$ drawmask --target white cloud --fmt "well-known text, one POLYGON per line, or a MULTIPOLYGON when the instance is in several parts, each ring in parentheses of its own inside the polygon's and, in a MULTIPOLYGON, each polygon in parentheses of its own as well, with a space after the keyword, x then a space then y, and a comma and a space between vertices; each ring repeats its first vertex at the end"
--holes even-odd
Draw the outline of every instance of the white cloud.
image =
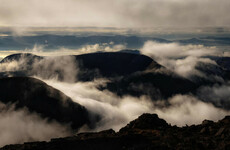
POLYGON ((205 86, 200 88, 198 92, 198 96, 202 99, 206 101, 212 102, 218 106, 221 107, 230 107, 230 103, 229 105, 228 103, 230 100, 230 87, 229 83, 228 83, 221 85, 205 86), (226 105, 227 102, 228 105, 226 105))
POLYGON ((227 0, 185 0, 187 1, 181 0, 129 0, 97 0, 97 2, 90 0, 48 0, 50 1, 42 0, 19 0, 16 4, 15 0, 0 0, 0 16, 1 20, 0 25, 21 26, 85 26, 108 27, 154 27, 158 26, 163 27, 168 26, 172 27, 203 26, 229 26, 230 22, 229 14, 229 10, 230 2, 227 0))
POLYGON ((71 49, 63 47, 61 47, 57 49, 48 51, 44 49, 45 45, 37 45, 36 43, 32 49, 18 50, 4 50, 0 51, 0 59, 12 54, 19 53, 30 53, 41 56, 54 56, 73 55, 78 55, 82 54, 98 52, 98 51, 103 52, 116 52, 122 50, 126 48, 126 45, 124 44, 114 44, 114 42, 109 42, 111 43, 94 44, 84 45, 81 47, 77 49, 71 49))
POLYGON ((84 106, 89 110, 94 113, 99 114, 103 118, 97 125, 96 131, 112 128, 117 131, 118 130, 129 122, 137 117, 141 114, 147 112, 151 112, 151 104, 148 99, 142 98, 138 99, 133 97, 129 97, 120 98, 114 94, 108 91, 99 91, 95 86, 98 84, 102 84, 106 81, 99 80, 94 82, 90 82, 80 83, 82 82, 74 83, 70 83, 60 82, 53 80, 45 80, 46 83, 60 90, 68 96, 69 96, 76 102, 84 106))
POLYGON ((195 75, 198 76, 202 77, 206 77, 203 73, 196 69, 196 65, 200 62, 208 64, 216 65, 216 62, 208 58, 204 58, 203 56, 221 56, 222 52, 215 47, 206 47, 202 45, 181 45, 177 43, 159 43, 152 41, 147 41, 141 50, 141 53, 151 57, 159 63, 174 72, 184 77, 189 78, 195 75))
MULTIPOLYGON (((183 126, 187 124, 187 125, 198 124, 202 123, 202 121, 206 119, 210 120, 217 121, 225 117, 225 116, 230 114, 230 111, 222 110, 224 109, 214 107, 211 103, 205 103, 198 99, 193 96, 187 95, 176 95, 168 100, 169 104, 169 106, 155 109, 154 112, 158 114, 158 115, 166 120, 173 125, 183 126)), ((163 105, 164 107, 164 101, 163 103, 162 101, 163 105)))
POLYGON ((9 144, 17 144, 26 142, 37 141, 47 141, 51 139, 52 138, 63 137, 71 135, 70 129, 66 124, 66 126, 56 123, 58 122, 53 121, 49 121, 45 119, 40 118, 37 114, 33 113, 29 113, 26 109, 22 109, 15 111, 12 105, 9 109, 5 104, 1 103, 0 104, 0 109, 1 107, 0 116, 0 146, 3 146, 9 144))
MULTIPOLYGON (((104 83, 106 81, 97 80, 99 81, 90 82, 66 83, 53 80, 45 80, 46 83, 51 86, 58 89, 70 97, 76 102, 86 107, 90 111, 94 113, 99 114, 103 119, 97 123, 97 127, 93 131, 98 131, 106 129, 112 128, 117 131, 124 126, 130 121, 136 118, 140 115, 144 113, 157 113, 161 117, 171 124, 181 126, 201 123, 205 119, 215 120, 222 119, 225 115, 229 115, 230 112, 215 107, 209 103, 205 103, 198 99, 194 96, 188 95, 177 95, 172 97, 167 100, 152 101, 150 98, 143 96, 139 98, 128 96, 123 97, 119 97, 108 91, 101 91, 96 88, 96 85, 104 83), (171 104, 166 106, 166 101, 170 102, 168 104, 171 104)), ((89 129, 83 127, 81 131, 89 131, 89 129)))
POLYGON ((206 47, 202 45, 181 45, 178 43, 160 43, 152 41, 146 41, 144 45, 142 49, 141 49, 143 54, 149 55, 153 57, 160 58, 177 58, 191 56, 195 57, 208 56, 206 55, 211 56, 220 54, 220 53, 216 47, 206 47))

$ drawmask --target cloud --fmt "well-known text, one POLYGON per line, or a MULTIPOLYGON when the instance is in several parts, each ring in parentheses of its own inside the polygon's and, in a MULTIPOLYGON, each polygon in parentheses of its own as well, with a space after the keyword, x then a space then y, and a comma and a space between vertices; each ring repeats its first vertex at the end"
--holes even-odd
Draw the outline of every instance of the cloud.
MULTIPOLYGON (((138 99, 131 97, 127 97, 121 98, 112 93, 108 91, 101 91, 96 88, 97 84, 102 84, 107 81, 99 80, 92 82, 85 82, 69 83, 61 82, 54 80, 45 80, 46 83, 63 92, 70 97, 76 102, 86 107, 86 109, 94 113, 94 114, 98 114, 103 118, 97 124, 97 128, 93 131, 98 131, 106 129, 112 128, 117 131, 118 130, 129 122, 137 117, 141 114, 147 112, 151 112, 150 105, 145 105, 150 101, 144 98, 138 99)), ((85 128, 80 131, 86 130, 85 128)))
POLYGON ((85 26, 108 27, 175 27, 197 26, 201 27, 206 26, 228 26, 230 23, 229 13, 230 2, 227 0, 202 0, 204 1, 196 0, 144 0, 140 1, 136 0, 98 0, 96 4, 93 0, 51 0, 47 1, 43 0, 21 0, 17 3, 13 0, 1 0, 0 15, 1 20, 0 25, 13 26, 85 26))
POLYGON ((29 58, 23 56, 25 55, 22 55, 22 57, 22 58, 18 60, 8 61, 1 63, 0 64, 0 70, 1 70, 0 72, 5 72, 18 71, 27 70, 30 66, 32 64, 27 63, 29 62, 29 58))
POLYGON ((196 57, 207 56, 207 55, 209 56, 218 55, 219 53, 216 47, 206 47, 202 45, 191 45, 193 44, 187 45, 181 45, 178 43, 160 43, 152 41, 146 41, 142 49, 142 52, 145 54, 150 55, 153 57, 162 58, 160 57, 167 58, 178 58, 190 56, 196 57))
POLYGON ((35 62, 30 66, 32 66, 32 70, 29 72, 35 75, 39 76, 45 79, 55 78, 61 80, 68 82, 76 82, 77 78, 78 70, 78 63, 75 58, 74 56, 61 56, 57 57, 46 57, 43 59, 39 60, 35 60, 35 62))
POLYGON ((215 47, 206 47, 202 45, 181 45, 177 43, 159 43, 152 41, 147 41, 141 49, 141 53, 151 57, 159 63, 174 72, 182 76, 190 79, 190 78, 194 76, 198 76, 206 78, 205 74, 196 68, 198 64, 199 63, 203 63, 213 65, 217 65, 216 62, 208 58, 205 58, 205 56, 221 56, 222 52, 215 47))
POLYGON ((120 44, 114 44, 114 42, 112 42, 108 43, 97 44, 89 45, 85 45, 81 48, 77 50, 78 52, 78 54, 90 53, 97 52, 116 52, 126 48, 126 45, 120 44))
POLYGON ((225 116, 230 114, 230 111, 227 111, 220 108, 217 108, 212 104, 208 102, 207 103, 203 102, 195 97, 190 95, 175 95, 166 102, 170 105, 167 107, 165 107, 165 101, 163 102, 162 101, 158 103, 156 104, 160 105, 159 103, 162 103, 163 107, 157 108, 153 111, 156 113, 161 117, 163 118, 173 125, 183 126, 185 125, 200 124, 205 119, 216 121, 225 117, 225 116))
POLYGON ((49 121, 45 119, 43 119, 37 114, 28 112, 26 108, 14 111, 14 105, 9 106, 2 103, 0 103, 0 109, 1 107, 0 116, 0 146, 3 146, 9 144, 17 144, 26 142, 37 141, 47 141, 53 138, 69 136, 71 135, 70 129, 66 124, 66 126, 56 123, 58 122, 53 121, 49 121))
POLYGON ((33 48, 32 49, 16 50, 1 50, 0 53, 0 60, 5 57, 12 54, 19 53, 30 53, 41 56, 54 56, 73 55, 77 55, 89 53, 99 52, 116 52, 121 50, 126 49, 126 44, 114 44, 114 42, 109 42, 111 43, 101 43, 85 45, 77 49, 70 49, 65 47, 61 47, 53 50, 48 50, 48 52, 45 48, 45 45, 41 45, 35 44, 33 48))
POLYGON ((198 90, 198 94, 197 94, 202 100, 211 102, 215 104, 216 106, 228 109, 230 108, 230 102, 229 104, 230 96, 230 87, 229 83, 224 83, 226 84, 220 85, 206 86, 202 87, 198 90))
MULTIPOLYGON (((112 128, 117 131, 124 126, 130 121, 136 118, 143 113, 157 113, 161 117, 171 124, 181 126, 201 123, 205 119, 215 120, 222 119, 225 115, 229 115, 230 111, 226 111, 220 108, 217 108, 210 103, 203 102, 194 96, 190 95, 177 95, 165 100, 152 101, 149 97, 143 96, 139 98, 130 96, 119 97, 111 92, 105 90, 101 91, 96 88, 98 84, 103 84, 107 81, 99 80, 92 82, 85 82, 69 83, 61 82, 54 80, 44 80, 47 84, 61 91, 71 98, 76 102, 86 107, 86 109, 95 114, 99 114, 102 118, 97 124, 95 129, 92 131, 98 131, 112 128)), ((87 127, 83 127, 80 131, 91 131, 87 127)))

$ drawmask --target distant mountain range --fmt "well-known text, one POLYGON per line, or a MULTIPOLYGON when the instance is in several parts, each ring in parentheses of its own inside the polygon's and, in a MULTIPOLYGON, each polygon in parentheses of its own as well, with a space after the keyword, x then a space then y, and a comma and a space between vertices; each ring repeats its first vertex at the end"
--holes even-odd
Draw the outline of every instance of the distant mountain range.
POLYGON ((65 47, 66 48, 72 49, 76 49, 81 47, 85 45, 101 44, 105 43, 109 44, 109 43, 126 45, 127 48, 132 49, 137 49, 142 47, 146 41, 154 41, 162 43, 168 43, 175 42, 183 44, 200 44, 208 46, 213 46, 230 45, 230 38, 226 37, 206 37, 196 38, 177 40, 170 40, 159 38, 151 37, 129 36, 118 35, 110 36, 88 36, 84 37, 74 36, 50 35, 39 35, 37 36, 6 36, 0 37, 0 49, 3 50, 17 50, 32 49, 35 45, 39 46, 39 45, 43 46, 44 51, 45 50, 49 50, 61 48, 65 47))
POLYGON ((41 35, 37 36, 20 36, 16 37, 12 36, 0 37, 0 49, 29 49, 33 48, 35 44, 38 45, 42 45, 44 49, 56 49, 62 47, 70 48, 75 49, 85 45, 101 44, 106 43, 108 44, 112 42, 114 44, 126 44, 127 47, 132 48, 140 48, 146 41, 151 40, 159 42, 165 42, 167 43, 171 41, 159 38, 141 37, 133 36, 124 36, 120 35, 112 36, 91 36, 83 37, 71 36, 51 35, 41 35))

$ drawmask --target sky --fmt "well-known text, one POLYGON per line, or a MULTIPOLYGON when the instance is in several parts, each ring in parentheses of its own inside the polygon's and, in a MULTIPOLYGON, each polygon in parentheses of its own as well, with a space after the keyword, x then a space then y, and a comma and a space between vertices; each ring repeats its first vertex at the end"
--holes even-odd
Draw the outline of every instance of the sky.
POLYGON ((228 15, 230 12, 230 0, 96 0, 48 0, 0 0, 0 26, 19 26, 26 27, 30 26, 37 27, 106 27, 129 28, 142 28, 165 27, 179 28, 182 27, 225 27, 230 25, 230 16, 228 15))

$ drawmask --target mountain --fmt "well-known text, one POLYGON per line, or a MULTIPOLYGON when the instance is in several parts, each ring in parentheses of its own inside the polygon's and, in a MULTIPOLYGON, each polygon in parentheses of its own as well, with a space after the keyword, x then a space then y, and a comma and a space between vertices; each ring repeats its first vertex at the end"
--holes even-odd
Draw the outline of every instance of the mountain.
POLYGON ((55 120, 59 122, 59 123, 70 124, 72 128, 76 130, 82 126, 82 125, 87 124, 90 126, 90 113, 84 107, 79 104, 74 102, 68 97, 66 95, 43 82, 37 79, 29 77, 11 77, 9 78, 0 78, 0 101, 6 104, 15 104, 15 109, 18 109, 26 107, 30 112, 35 112, 39 114, 43 118, 47 118, 51 120, 55 120))
POLYGON ((224 69, 228 71, 230 71, 230 57, 220 57, 218 58, 217 58, 216 62, 218 62, 216 63, 224 69))
POLYGON ((121 44, 126 45, 127 48, 141 48, 146 41, 151 40, 159 42, 165 42, 167 43, 171 41, 165 40, 165 39, 149 37, 129 36, 118 35, 110 36, 83 36, 61 35, 55 35, 49 34, 47 35, 25 36, 12 36, 0 37, 0 41, 1 49, 7 50, 8 49, 31 49, 36 45, 40 45, 44 47, 42 48, 48 50, 53 49, 57 49, 63 47, 72 49, 76 49, 81 47, 85 45, 90 45, 108 43, 121 44))
POLYGON ((65 47, 65 48, 72 49, 77 49, 82 47, 86 45, 103 44, 107 43, 108 44, 112 43, 116 45, 120 44, 125 46, 130 49, 138 49, 142 48, 145 42, 149 41, 153 41, 161 43, 169 43, 174 42, 182 44, 201 44, 207 46, 224 46, 229 45, 230 38, 228 37, 210 37, 212 36, 206 37, 199 37, 177 40, 169 40, 160 38, 152 37, 134 36, 118 35, 102 36, 104 35, 92 36, 82 36, 66 35, 44 34, 45 35, 23 36, 4 36, 0 37, 0 43, 1 47, 0 49, 5 50, 12 50, 32 49, 36 46, 41 46, 45 50, 53 50, 65 47))
POLYGON ((209 36, 211 37, 200 37, 185 39, 177 40, 175 40, 173 41, 181 44, 194 44, 198 45, 213 46, 228 46, 230 42, 230 38, 228 37, 213 37, 209 36))
POLYGON ((2 60, 1 59, 1 63, 5 63, 14 61, 18 61, 22 60, 22 59, 26 61, 25 63, 29 65, 31 65, 37 60, 41 60, 43 57, 35 55, 28 53, 20 53, 16 54, 13 54, 6 57, 2 60))
POLYGON ((108 52, 106 53, 94 53, 79 55, 75 56, 76 59, 78 63, 78 67, 80 68, 79 76, 78 74, 78 79, 83 80, 87 80, 87 76, 91 77, 89 78, 94 78, 95 75, 98 75, 98 77, 112 77, 128 75, 136 72, 145 70, 152 63, 158 64, 149 57, 144 55, 130 53, 116 52, 108 52), (89 76, 88 72, 92 72, 92 76, 89 76))
POLYGON ((75 136, 69 137, 64 138, 52 139, 48 142, 36 142, 13 145, 7 145, 0 149, 1 150, 30 150, 34 149, 39 150, 72 150, 76 149, 93 150, 93 149, 102 150, 106 149, 115 150, 122 149, 131 150, 164 149, 184 149, 188 150, 199 149, 208 150, 215 149, 226 150, 230 148, 230 116, 227 116, 221 120, 216 122, 205 120, 199 125, 186 126, 182 127, 172 126, 164 120, 159 118, 157 114, 143 114, 135 120, 131 122, 123 128, 118 132, 113 131, 112 129, 99 132, 89 133, 81 133, 75 136))
MULTIPOLYGON (((24 72, 28 75, 35 75, 40 76, 43 78, 47 78, 47 74, 50 73, 48 77, 53 76, 58 76, 59 81, 64 79, 65 74, 75 70, 79 71, 76 74, 72 73, 68 77, 72 76, 76 76, 76 81, 91 81, 98 78, 108 78, 109 80, 106 85, 99 86, 100 91, 101 90, 107 89, 115 93, 120 96, 127 95, 139 96, 144 95, 148 95, 153 99, 157 99, 166 98, 176 94, 182 94, 192 92, 198 87, 196 84, 186 79, 175 74, 159 64, 149 57, 144 55, 136 54, 132 53, 116 52, 107 52, 105 53, 94 53, 79 55, 55 57, 51 59, 51 63, 49 60, 49 57, 44 57, 32 56, 32 54, 17 54, 11 55, 2 60, 2 62, 5 62, 14 60, 18 60, 19 56, 21 56, 21 59, 26 60, 29 69, 25 69, 25 65, 23 65, 24 72), (33 65, 30 64, 30 62, 35 62, 35 59, 45 61, 36 68, 29 71, 33 65), (58 65, 58 69, 54 69, 57 63, 66 61, 65 65, 58 65), (68 70, 68 72, 62 70, 69 67, 67 66, 71 66, 71 62, 75 67, 68 70), (44 71, 42 70, 46 70, 44 76, 40 72, 44 71), (49 73, 51 69, 53 72, 49 73)), ((39 64, 37 61, 35 64, 39 64)))
MULTIPOLYGON (((16 62, 23 61, 23 64, 19 64, 17 72, 22 70, 26 74, 31 75, 35 75, 39 74, 39 71, 47 69, 49 70, 55 67, 55 63, 70 63, 73 65, 73 69, 78 69, 78 76, 75 77, 79 80, 93 80, 94 78, 105 77, 111 77, 127 75, 132 74, 132 73, 145 70, 152 62, 157 63, 153 61, 150 57, 138 54, 131 53, 117 52, 109 52, 105 53, 93 53, 80 55, 49 57, 42 57, 27 53, 23 53, 10 55, 3 59, 0 63, 16 61, 16 62), (45 59, 44 63, 40 64, 39 67, 34 69, 32 73, 33 65, 39 64, 39 61, 43 60, 45 59), (50 68, 45 68, 48 64, 50 68)), ((55 69, 54 73, 61 77, 62 75, 60 70, 68 66, 62 66, 62 68, 55 69)))
POLYGON ((146 71, 130 75, 131 76, 125 76, 121 78, 115 79, 111 79, 107 84, 100 86, 101 90, 105 90, 107 89, 115 93, 120 96, 129 95, 136 96, 140 96, 145 95, 150 96, 152 100, 157 100, 167 98, 177 94, 184 94, 194 92, 200 86, 196 84, 189 80, 179 76, 171 72, 168 72, 167 68, 163 72, 156 70, 146 71))

